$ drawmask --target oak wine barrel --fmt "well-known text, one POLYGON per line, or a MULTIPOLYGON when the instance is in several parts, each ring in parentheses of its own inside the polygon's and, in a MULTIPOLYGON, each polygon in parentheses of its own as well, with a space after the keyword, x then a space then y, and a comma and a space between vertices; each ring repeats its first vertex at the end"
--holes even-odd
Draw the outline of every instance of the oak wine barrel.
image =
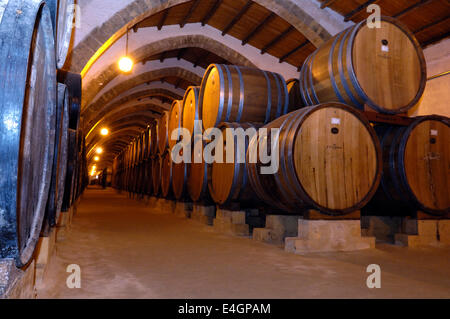
MULTIPOLYGON (((175 199, 180 200, 184 200, 187 194, 187 188, 188 166, 191 164, 181 161, 181 163, 177 163, 173 162, 172 165, 172 188, 175 199)), ((180 155, 182 156, 183 151, 180 151, 180 155)))
POLYGON ((179 100, 174 100, 172 104, 171 109, 169 113, 168 126, 168 143, 169 149, 171 149, 178 143, 179 139, 173 140, 172 139, 172 135, 173 131, 182 129, 183 125, 182 121, 183 119, 183 101, 179 100))
POLYGON ((381 28, 370 28, 364 20, 338 34, 325 43, 307 58, 300 72, 300 85, 302 97, 306 105, 314 105, 334 101, 348 104, 363 111, 365 103, 377 112, 392 114, 404 113, 417 104, 424 92, 427 76, 425 59, 420 45, 412 33, 399 21, 389 17, 381 17, 381 28))
POLYGON ((153 195, 157 197, 160 193, 161 187, 161 161, 160 156, 154 156, 152 160, 152 181, 153 195))
POLYGON ((299 214, 305 208, 314 208, 328 215, 343 215, 362 208, 373 196, 379 184, 382 171, 382 160, 379 142, 374 130, 366 118, 356 109, 346 105, 332 102, 312 107, 307 107, 288 114, 265 126, 268 130, 267 138, 260 137, 252 139, 247 156, 249 181, 257 196, 268 205, 284 212, 299 214), (274 174, 263 174, 261 161, 250 161, 249 157, 258 143, 265 153, 270 146, 272 139, 277 137, 271 134, 271 128, 279 128, 279 167, 274 174))
POLYGON ((54 150, 56 98, 56 71, 54 43, 50 12, 43 2, 36 0, 23 1, 15 0, 0 1, 0 73, 2 78, 0 92, 0 153, 1 162, 0 197, 0 258, 14 258, 18 267, 27 264, 32 257, 42 226, 51 178, 54 150))
POLYGON ((49 197, 47 203, 45 217, 45 223, 42 231, 46 236, 51 227, 55 226, 62 206, 67 166, 68 144, 68 133, 69 125, 68 112, 70 100, 66 85, 58 83, 57 100, 58 100, 56 112, 56 125, 53 164, 52 175, 49 193, 49 197))
POLYGON ((168 142, 169 142, 168 130, 169 122, 168 124, 169 118, 169 112, 165 111, 166 112, 163 112, 161 117, 158 122, 158 128, 157 132, 158 136, 158 148, 159 154, 161 154, 162 155, 169 146, 168 142))
POLYGON ((182 121, 183 127, 189 131, 192 137, 196 134, 201 134, 203 131, 203 126, 199 124, 200 119, 201 121, 202 113, 200 109, 199 98, 200 87, 191 86, 187 88, 186 92, 183 99, 183 119, 182 121))
POLYGON ((440 216, 450 212, 450 129, 450 120, 445 117, 434 115, 419 117, 409 127, 391 126, 377 126, 375 129, 380 138, 383 155, 383 175, 380 188, 371 203, 387 207, 394 206, 395 202, 402 206, 422 210, 433 215, 440 216))
POLYGON ((212 127, 217 127, 220 122, 250 122, 267 123, 284 114, 288 111, 289 102, 286 83, 283 77, 279 74, 254 68, 229 65, 213 64, 208 67, 202 81, 199 98, 199 101, 202 114, 203 126, 205 130, 212 127))
POLYGON ((208 185, 210 194, 215 203, 221 205, 229 204, 233 202, 237 202, 245 204, 252 202, 255 198, 254 194, 248 182, 247 172, 246 153, 249 142, 249 138, 245 136, 245 152, 238 152, 238 144, 235 137, 234 151, 231 155, 233 158, 233 162, 226 163, 227 154, 226 153, 226 146, 229 142, 226 135, 226 128, 236 129, 241 128, 245 130, 252 128, 257 132, 257 128, 253 124, 247 123, 221 123, 218 128, 222 130, 223 134, 223 164, 215 160, 208 171, 208 185))
POLYGON ((76 147, 77 137, 77 132, 72 129, 68 129, 68 148, 67 161, 66 176, 64 190, 63 202, 61 210, 63 212, 67 212, 72 204, 72 193, 74 176, 76 172, 76 163, 77 157, 76 153, 77 153, 76 147))
POLYGON ((69 128, 72 129, 77 130, 79 125, 80 119, 81 108, 82 88, 82 79, 80 74, 73 73, 66 71, 58 69, 57 72, 57 78, 58 82, 66 85, 68 90, 70 99, 69 116, 69 128))
POLYGON ((73 24, 74 20, 75 2, 74 0, 45 0, 49 8, 51 13, 54 32, 56 55, 56 64, 58 69, 62 69, 65 64, 69 49, 72 36, 73 24))
POLYGON ((287 114, 288 113, 289 113, 300 108, 304 107, 304 103, 301 96, 300 91, 299 79, 291 79, 286 81, 286 84, 289 97, 289 106, 287 114))
POLYGON ((173 169, 173 164, 171 156, 171 151, 170 153, 168 149, 161 155, 161 193, 162 197, 167 198, 171 197, 173 193, 172 192, 173 169))
POLYGON ((192 159, 191 164, 188 165, 188 191, 191 198, 193 202, 197 202, 202 201, 210 202, 211 200, 209 193, 208 182, 208 164, 204 160, 203 154, 204 146, 204 142, 201 134, 194 137, 192 147, 192 159))
POLYGON ((159 152, 159 135, 158 133, 159 129, 159 125, 160 119, 155 119, 155 122, 151 125, 151 129, 150 133, 151 135, 151 139, 150 152, 151 156, 156 156, 159 152))

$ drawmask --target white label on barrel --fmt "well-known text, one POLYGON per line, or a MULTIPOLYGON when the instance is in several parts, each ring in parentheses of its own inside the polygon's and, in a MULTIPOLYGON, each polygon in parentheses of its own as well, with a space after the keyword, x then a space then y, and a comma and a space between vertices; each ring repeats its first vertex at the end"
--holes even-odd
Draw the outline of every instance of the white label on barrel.
POLYGON ((389 47, 386 45, 382 45, 381 51, 382 50, 384 52, 389 52, 389 47))
POLYGON ((430 136, 438 136, 438 131, 436 130, 431 130, 430 134, 432 135, 430 136))
POLYGON ((1 23, 3 16, 4 12, 9 1, 10 0, 0 0, 0 23, 1 23))
POLYGON ((340 125, 341 121, 340 118, 332 118, 331 120, 331 124, 336 125, 340 125))

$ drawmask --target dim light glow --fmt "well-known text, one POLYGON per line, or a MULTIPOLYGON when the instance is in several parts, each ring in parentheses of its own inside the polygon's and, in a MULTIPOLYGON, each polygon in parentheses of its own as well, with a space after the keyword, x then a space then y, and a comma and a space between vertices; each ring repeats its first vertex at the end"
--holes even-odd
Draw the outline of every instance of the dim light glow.
POLYGON ((100 132, 101 135, 106 136, 109 134, 109 130, 106 128, 102 128, 100 132))
POLYGON ((99 161, 100 159, 100 157, 99 156, 95 156, 94 159, 94 161, 99 161))
POLYGON ((103 153, 103 149, 100 147, 99 146, 96 150, 97 155, 98 154, 102 154, 103 153))
POLYGON ((127 73, 131 72, 134 63, 133 62, 128 56, 121 57, 118 63, 119 68, 122 72, 127 73))

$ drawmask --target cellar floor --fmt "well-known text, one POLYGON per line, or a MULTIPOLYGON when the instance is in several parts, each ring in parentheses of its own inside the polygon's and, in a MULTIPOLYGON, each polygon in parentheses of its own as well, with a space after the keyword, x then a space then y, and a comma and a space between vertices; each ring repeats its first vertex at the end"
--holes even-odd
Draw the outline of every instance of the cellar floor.
POLYGON ((113 190, 91 189, 86 191, 75 215, 72 227, 65 240, 57 243, 57 253, 50 263, 44 284, 38 290, 38 298, 444 298, 450 298, 450 248, 409 249, 390 245, 382 245, 373 250, 345 253, 313 254, 302 256, 287 253, 278 247, 254 241, 249 238, 233 237, 216 233, 210 227, 151 208, 145 202, 130 199, 124 194, 119 195, 113 190), (81 289, 69 289, 66 285, 67 274, 66 267, 71 264, 78 264, 81 269, 81 289), (365 270, 369 264, 381 265, 381 289, 369 289, 365 283, 369 274, 365 270))

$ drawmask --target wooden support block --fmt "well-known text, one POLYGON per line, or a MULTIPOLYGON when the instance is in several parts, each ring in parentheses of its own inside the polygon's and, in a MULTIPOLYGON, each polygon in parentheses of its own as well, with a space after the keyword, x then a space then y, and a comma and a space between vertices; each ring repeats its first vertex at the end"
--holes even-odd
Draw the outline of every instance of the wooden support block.
POLYGON ((36 262, 36 266, 46 266, 49 262, 55 250, 56 242, 56 228, 52 228, 50 231, 49 235, 46 237, 40 237, 36 247, 35 258, 36 262))
POLYGON ((192 203, 188 202, 176 202, 175 205, 174 211, 175 215, 180 216, 180 217, 191 218, 192 208, 192 203))

